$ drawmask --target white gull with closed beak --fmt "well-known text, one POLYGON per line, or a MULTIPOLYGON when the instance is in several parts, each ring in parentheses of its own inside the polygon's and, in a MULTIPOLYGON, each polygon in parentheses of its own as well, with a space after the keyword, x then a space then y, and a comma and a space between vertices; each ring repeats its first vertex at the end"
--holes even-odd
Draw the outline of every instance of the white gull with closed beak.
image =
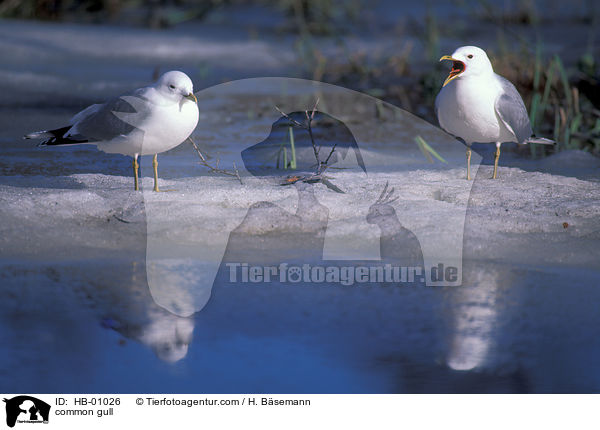
POLYGON ((139 189, 138 178, 139 165, 137 161, 139 155, 153 155, 154 181, 154 191, 158 191, 157 154, 176 147, 189 137, 198 123, 199 113, 191 79, 185 73, 178 71, 171 71, 164 74, 152 85, 138 89, 110 100, 105 103, 92 105, 75 115, 66 126, 51 130, 46 130, 27 134, 24 138, 47 138, 38 146, 47 146, 81 144, 94 144, 101 150, 107 153, 118 153, 133 156, 134 184, 135 191, 139 189))

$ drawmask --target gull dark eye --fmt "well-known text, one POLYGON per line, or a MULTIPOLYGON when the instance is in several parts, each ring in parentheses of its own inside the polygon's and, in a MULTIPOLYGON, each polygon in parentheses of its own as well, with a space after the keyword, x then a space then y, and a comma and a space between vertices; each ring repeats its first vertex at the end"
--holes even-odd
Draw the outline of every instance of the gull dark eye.
POLYGON ((473 57, 472 53, 471 55, 470 53, 467 57, 467 58, 472 59, 473 57))
POLYGON ((170 90, 171 89, 175 89, 175 85, 171 85, 173 84, 169 85, 170 90))

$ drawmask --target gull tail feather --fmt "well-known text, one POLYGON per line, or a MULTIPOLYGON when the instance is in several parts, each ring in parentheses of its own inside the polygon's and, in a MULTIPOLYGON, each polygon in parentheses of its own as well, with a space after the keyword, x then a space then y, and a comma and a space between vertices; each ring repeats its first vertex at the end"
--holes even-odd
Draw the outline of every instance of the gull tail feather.
POLYGON ((41 130, 43 131, 38 131, 30 133, 24 135, 24 139, 32 139, 45 138, 49 138, 53 136, 52 132, 45 130, 41 130))
POLYGON ((525 140, 525 143, 531 143, 549 145, 554 145, 556 142, 550 139, 542 138, 533 136, 525 140))
POLYGON ((46 130, 35 132, 29 133, 24 136, 25 139, 29 139, 46 138, 46 139, 37 145, 38 147, 43 146, 56 146, 61 145, 88 143, 88 139, 78 139, 74 137, 70 136, 64 136, 70 130, 72 126, 67 126, 58 129, 52 130, 46 130))

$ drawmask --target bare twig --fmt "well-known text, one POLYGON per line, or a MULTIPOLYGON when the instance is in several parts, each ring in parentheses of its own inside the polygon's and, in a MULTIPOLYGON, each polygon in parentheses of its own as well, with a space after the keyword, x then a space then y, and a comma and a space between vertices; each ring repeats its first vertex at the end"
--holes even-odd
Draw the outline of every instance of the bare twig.
POLYGON ((210 165, 207 159, 202 153, 197 145, 190 136, 188 139, 198 154, 200 158, 200 164, 208 168, 210 173, 218 173, 234 177, 236 177, 243 186, 243 183, 236 165, 234 161, 233 165, 234 170, 233 172, 223 169, 219 169, 219 159, 216 160, 216 164, 214 167, 210 165))
POLYGON ((317 146, 313 135, 312 124, 316 114, 319 101, 318 97, 311 111, 305 110, 306 123, 304 124, 291 117, 276 106, 274 107, 282 116, 286 118, 294 125, 308 131, 313 151, 316 161, 316 170, 314 174, 302 176, 292 176, 285 179, 282 185, 289 185, 299 181, 313 183, 320 182, 337 192, 344 192, 327 180, 322 174, 329 167, 328 163, 336 148, 337 141, 332 147, 325 161, 321 161, 320 154, 321 146, 317 146))
POLYGON ((320 161, 318 155, 320 152, 321 147, 319 146, 317 149, 313 138, 312 131, 312 122, 314 118, 317 106, 319 102, 320 98, 318 96, 313 107, 310 117, 308 115, 308 111, 306 111, 306 114, 308 122, 309 132, 311 138, 312 146, 313 144, 313 149, 316 148, 316 154, 317 161, 318 165, 320 165, 320 161))
POLYGON ((329 178, 321 174, 313 174, 315 175, 297 176, 299 175, 291 176, 287 177, 280 185, 284 186, 288 185, 292 185, 298 182, 313 183, 321 183, 323 184, 332 190, 339 193, 346 193, 330 181, 329 182, 329 178))
POLYGON ((337 145, 337 141, 333 146, 329 154, 324 163, 326 166, 328 163, 330 158, 333 154, 337 145))
POLYGON ((315 118, 314 117, 316 110, 318 104, 320 99, 319 98, 318 96, 316 100, 311 115, 311 120, 315 118))
POLYGON ((287 114, 285 113, 280 109, 276 106, 275 105, 275 109, 280 113, 286 118, 288 119, 297 126, 302 128, 307 129, 307 126, 299 122, 292 118, 287 114))
POLYGON ((119 217, 115 214, 111 215, 117 220, 123 223, 127 223, 127 224, 131 222, 129 221, 128 221, 120 217, 119 217))
POLYGON ((321 169, 321 162, 319 156, 319 150, 316 145, 312 131, 312 118, 311 120, 308 114, 308 111, 306 111, 306 115, 308 120, 308 131, 311 142, 311 143, 316 160, 317 164, 317 172, 320 173, 321 169))

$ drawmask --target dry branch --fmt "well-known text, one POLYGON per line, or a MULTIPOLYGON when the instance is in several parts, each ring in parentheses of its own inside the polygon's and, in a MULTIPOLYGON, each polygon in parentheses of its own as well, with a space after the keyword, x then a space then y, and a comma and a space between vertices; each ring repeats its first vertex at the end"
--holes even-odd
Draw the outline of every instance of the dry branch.
POLYGON ((343 193, 344 192, 328 180, 323 175, 324 171, 329 167, 328 163, 336 148, 337 141, 332 147, 325 161, 321 161, 320 154, 321 146, 317 146, 314 137, 312 129, 312 122, 313 122, 319 101, 318 97, 311 111, 305 109, 306 124, 301 123, 284 112, 279 107, 275 106, 275 108, 282 116, 286 118, 294 125, 308 131, 317 167, 315 173, 310 175, 300 176, 295 175, 287 178, 281 185, 289 185, 299 181, 311 183, 321 182, 329 188, 337 192, 343 193))
POLYGON ((200 164, 209 169, 209 173, 217 173, 235 177, 239 180, 240 184, 244 185, 240 176, 237 168, 235 162, 233 164, 234 171, 230 171, 223 169, 219 168, 219 159, 217 159, 214 167, 208 161, 205 156, 204 156, 195 142, 190 136, 188 139, 196 151, 200 158, 200 164))

